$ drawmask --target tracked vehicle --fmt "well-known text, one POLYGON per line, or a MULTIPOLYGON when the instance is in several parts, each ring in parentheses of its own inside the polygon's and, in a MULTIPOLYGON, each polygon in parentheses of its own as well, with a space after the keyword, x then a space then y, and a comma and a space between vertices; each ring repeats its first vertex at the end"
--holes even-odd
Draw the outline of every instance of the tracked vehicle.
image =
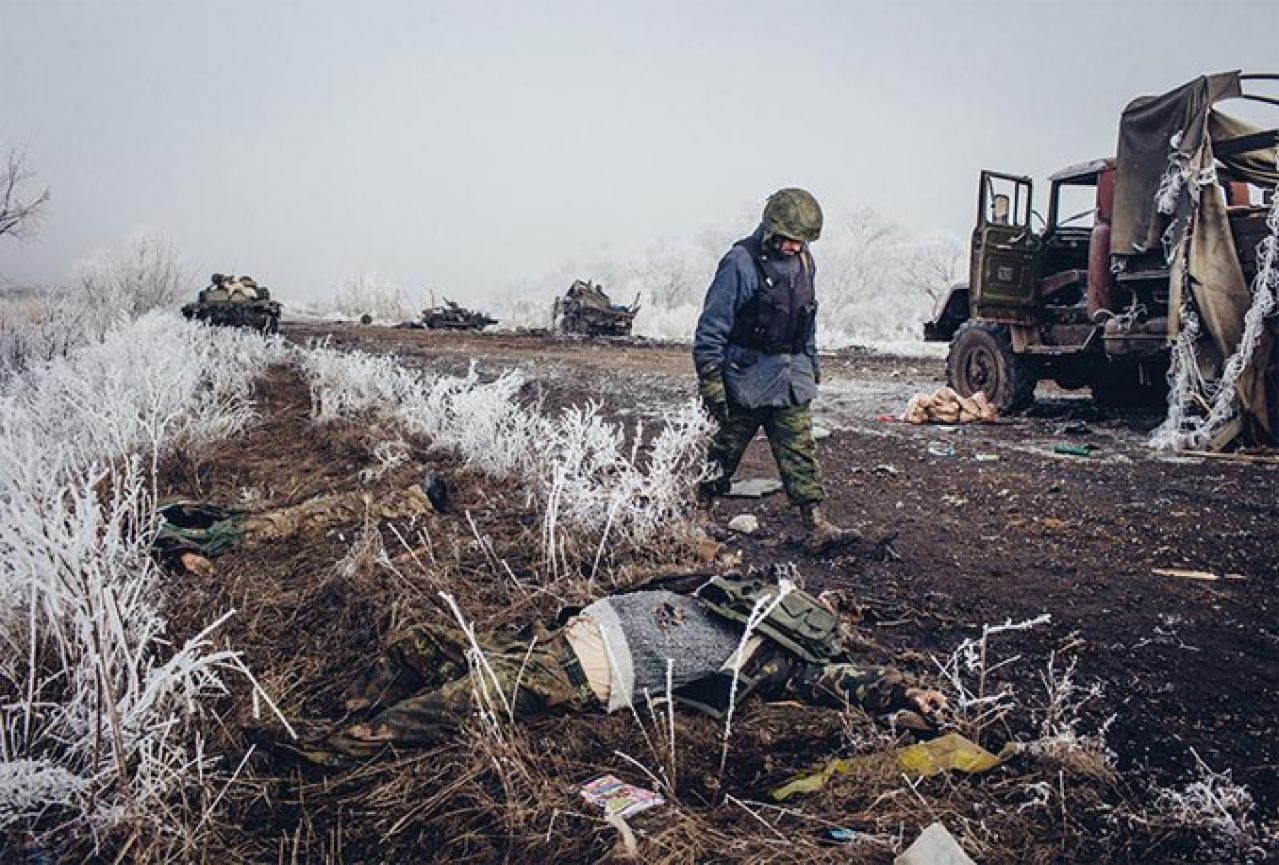
POLYGON ((216 273, 211 276, 211 284, 198 293, 196 302, 184 305, 180 311, 186 318, 218 325, 252 328, 271 335, 278 331, 281 304, 271 298, 269 289, 259 284, 249 276, 234 277, 216 273))
POLYGON ((499 320, 489 317, 488 315, 465 308, 445 297, 443 305, 435 306, 423 311, 421 324, 428 329, 451 330, 471 330, 478 331, 490 325, 496 324, 499 320))

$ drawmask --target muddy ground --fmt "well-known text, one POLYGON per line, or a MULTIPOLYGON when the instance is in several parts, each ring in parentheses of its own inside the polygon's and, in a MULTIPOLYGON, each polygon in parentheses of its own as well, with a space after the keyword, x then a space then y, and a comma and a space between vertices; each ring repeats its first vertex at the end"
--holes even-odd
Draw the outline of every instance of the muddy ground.
MULTIPOLYGON (((907 785, 895 769, 879 769, 831 785, 789 810, 761 803, 769 789, 835 755, 888 753, 895 743, 880 724, 835 710, 747 701, 734 725, 732 760, 717 768, 723 733, 718 721, 684 712, 674 716, 678 809, 658 809, 633 819, 647 862, 885 863, 931 821, 943 819, 977 861, 990 865, 1092 862, 1238 862, 1241 848, 1207 839, 1198 819, 1182 829, 1147 820, 1153 784, 1181 786, 1195 777, 1196 758, 1246 785, 1260 803, 1254 818, 1276 816, 1276 623, 1277 465, 1157 458, 1143 443, 1157 415, 1100 412, 1079 396, 1044 392, 1030 414, 988 427, 921 428, 880 420, 943 379, 941 360, 851 353, 826 358, 816 417, 831 434, 818 444, 833 520, 858 528, 867 540, 834 556, 811 557, 789 539, 800 527, 784 496, 721 502, 717 520, 752 512, 763 524, 759 535, 729 539, 745 570, 792 565, 809 589, 843 588, 863 609, 858 648, 868 663, 891 662, 925 684, 938 681, 937 663, 984 626, 1051 614, 1051 623, 991 640, 992 687, 1014 686, 1027 709, 985 732, 984 745, 1034 739, 1040 677, 1052 656, 1058 672, 1075 660, 1077 684, 1100 682, 1105 696, 1090 703, 1081 734, 1106 724, 1123 778, 1077 754, 1025 756, 977 784, 948 774, 907 785), (819 833, 836 826, 857 831, 859 840, 842 848, 823 846, 819 833), (1157 568, 1204 570, 1224 577, 1211 582, 1156 575, 1157 568), (1090 458, 1054 454, 1055 445, 1091 444, 1090 458)), ((168 458, 163 493, 252 510, 271 510, 357 489, 375 498, 435 473, 449 479, 454 507, 446 514, 307 532, 286 543, 249 544, 218 557, 211 571, 176 575, 167 613, 174 637, 198 633, 214 612, 236 609, 219 638, 237 649, 298 731, 295 741, 235 683, 207 743, 237 775, 199 847, 205 860, 222 862, 621 861, 614 830, 584 807, 576 786, 607 771, 652 786, 620 753, 660 767, 666 754, 630 716, 560 715, 495 736, 472 730, 437 748, 320 772, 280 751, 279 742, 313 742, 355 720, 342 710, 342 691, 403 625, 448 617, 437 592, 449 591, 480 628, 517 627, 649 573, 706 570, 679 541, 603 552, 598 584, 579 576, 547 582, 540 510, 529 490, 482 475, 424 441, 409 439, 410 461, 380 473, 374 450, 402 433, 374 418, 315 426, 307 386, 293 367, 279 367, 257 384, 258 421, 234 439, 168 458)), ((685 346, 288 323, 285 339, 395 355, 428 373, 462 373, 475 361, 483 379, 519 367, 528 379, 521 397, 549 411, 595 400, 608 417, 650 430, 695 390, 685 346)), ((752 445, 739 476, 776 476, 763 440, 752 445)))
MULTIPOLYGON (((915 427, 876 419, 901 410, 911 394, 944 384, 942 360, 849 353, 825 358, 816 422, 832 431, 818 446, 829 490, 828 514, 870 537, 896 536, 887 554, 813 558, 784 541, 799 525, 783 496, 722 502, 720 519, 753 512, 763 523, 760 536, 735 540, 749 563, 794 562, 812 586, 844 588, 879 612, 875 637, 899 649, 944 654, 985 625, 1051 613, 1051 625, 1005 638, 1016 651, 1044 659, 1052 649, 1078 659, 1081 678, 1102 682, 1115 720, 1109 737, 1123 768, 1148 767, 1167 780, 1190 778, 1194 752, 1215 770, 1230 769, 1271 816, 1279 805, 1279 643, 1275 591, 1279 576, 1279 465, 1158 456, 1145 445, 1148 432, 1162 419, 1154 412, 1097 410, 1086 397, 1041 385, 1036 405, 1027 415, 994 425, 955 428, 915 427), (1156 574, 1156 569, 1202 570, 1224 577, 1210 582, 1156 574), (1060 444, 1092 446, 1088 458, 1053 453, 1060 444)), ((475 359, 484 375, 519 366, 540 385, 550 406, 596 399, 616 418, 659 419, 666 407, 695 393, 687 349, 681 346, 554 340, 536 336, 455 334, 393 329, 290 325, 283 330, 293 340, 327 336, 335 346, 394 353, 433 370, 460 371, 475 359)), ((776 476, 763 439, 752 445, 738 476, 776 476)))

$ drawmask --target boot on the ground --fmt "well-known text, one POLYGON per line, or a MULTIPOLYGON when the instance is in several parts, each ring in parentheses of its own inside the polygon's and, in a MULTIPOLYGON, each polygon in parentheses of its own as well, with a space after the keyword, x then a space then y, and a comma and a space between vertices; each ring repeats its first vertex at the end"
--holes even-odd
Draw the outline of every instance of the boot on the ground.
POLYGON ((854 543, 859 540, 858 534, 854 531, 833 525, 824 516, 816 504, 801 505, 801 517, 804 530, 803 545, 806 551, 816 554, 854 543))

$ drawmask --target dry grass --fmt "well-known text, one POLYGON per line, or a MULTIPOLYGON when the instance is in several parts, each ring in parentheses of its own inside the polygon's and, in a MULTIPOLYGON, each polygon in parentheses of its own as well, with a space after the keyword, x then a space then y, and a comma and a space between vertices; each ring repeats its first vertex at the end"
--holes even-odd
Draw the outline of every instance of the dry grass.
MULTIPOLYGON (((195 823, 216 797, 218 805, 197 836, 100 838, 99 856, 137 862, 411 862, 887 863, 927 824, 940 819, 976 860, 989 865, 1062 862, 1202 862, 1200 834, 1151 819, 1156 795, 1117 776, 1105 752, 1066 737, 1042 738, 1039 727, 1064 689, 1043 688, 1027 674, 1027 694, 1009 700, 996 725, 980 725, 990 747, 1011 736, 1037 742, 985 777, 949 775, 910 781, 898 771, 890 750, 898 741, 863 713, 749 701, 739 710, 726 766, 720 774, 723 725, 708 718, 676 713, 671 757, 665 713, 554 716, 525 724, 471 725, 440 748, 391 755, 328 772, 284 764, 251 744, 261 735, 287 740, 287 733, 255 719, 248 689, 240 684, 206 720, 207 751, 224 755, 219 771, 173 806, 195 823), (624 834, 578 795, 581 784, 608 772, 643 787, 665 778, 667 804, 630 819, 636 854, 629 854, 624 834), (863 758, 858 772, 836 778, 818 793, 773 805, 766 791, 832 757, 863 758), (851 844, 827 846, 821 835, 834 827, 859 833, 851 844)), ((231 446, 210 448, 197 459, 174 456, 164 468, 173 493, 200 491, 229 505, 247 488, 255 490, 253 508, 277 507, 342 489, 393 490, 429 473, 449 478, 454 510, 385 524, 341 526, 277 544, 243 547, 218 560, 214 574, 174 576, 168 590, 168 614, 174 636, 202 628, 210 609, 238 611, 220 633, 248 659, 262 684, 307 738, 344 726, 340 692, 376 656, 390 634, 414 621, 451 619, 438 594, 448 591, 480 629, 516 627, 662 573, 697 570, 692 551, 677 537, 639 546, 610 544, 596 566, 593 541, 552 573, 542 552, 543 518, 536 495, 516 479, 496 481, 407 433, 350 419, 311 428, 306 388, 289 370, 278 369, 260 386, 264 421, 231 446), (378 447, 399 438, 409 456, 388 466, 378 447)), ((68 861, 91 855, 88 838, 46 843, 68 861)), ((927 675, 936 667, 901 657, 901 665, 927 675)), ((982 646, 988 668, 1003 659, 996 646, 982 646)), ((998 692, 1009 680, 993 675, 984 693, 998 692)))

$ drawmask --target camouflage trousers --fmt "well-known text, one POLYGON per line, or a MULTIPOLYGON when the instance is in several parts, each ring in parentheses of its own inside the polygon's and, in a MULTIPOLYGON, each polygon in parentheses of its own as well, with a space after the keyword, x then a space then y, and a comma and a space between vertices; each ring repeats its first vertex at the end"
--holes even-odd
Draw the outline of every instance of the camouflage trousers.
POLYGON ((728 493, 732 478, 746 450, 759 428, 763 427, 787 495, 795 505, 814 504, 825 500, 826 494, 817 460, 809 404, 784 407, 766 407, 751 409, 735 405, 730 401, 709 448, 708 457, 712 467, 713 479, 704 484, 704 490, 713 495, 728 493))
POLYGON ((467 655, 473 646, 459 628, 425 625, 413 628, 391 644, 377 664, 347 690, 345 696, 349 709, 368 708, 377 712, 369 720, 326 739, 329 749, 354 756, 370 756, 388 746, 429 747, 440 743, 484 707, 503 718, 512 716, 528 719, 558 707, 581 710, 598 704, 586 681, 569 670, 577 661, 563 636, 538 627, 526 634, 483 634, 476 637, 488 666, 474 669, 467 655))
POLYGON ((882 714, 906 706, 904 679, 896 668, 843 662, 822 664, 807 662, 779 648, 770 646, 764 649, 752 669, 747 669, 753 683, 752 692, 768 700, 795 700, 811 705, 839 708, 857 706, 872 714, 882 714))

